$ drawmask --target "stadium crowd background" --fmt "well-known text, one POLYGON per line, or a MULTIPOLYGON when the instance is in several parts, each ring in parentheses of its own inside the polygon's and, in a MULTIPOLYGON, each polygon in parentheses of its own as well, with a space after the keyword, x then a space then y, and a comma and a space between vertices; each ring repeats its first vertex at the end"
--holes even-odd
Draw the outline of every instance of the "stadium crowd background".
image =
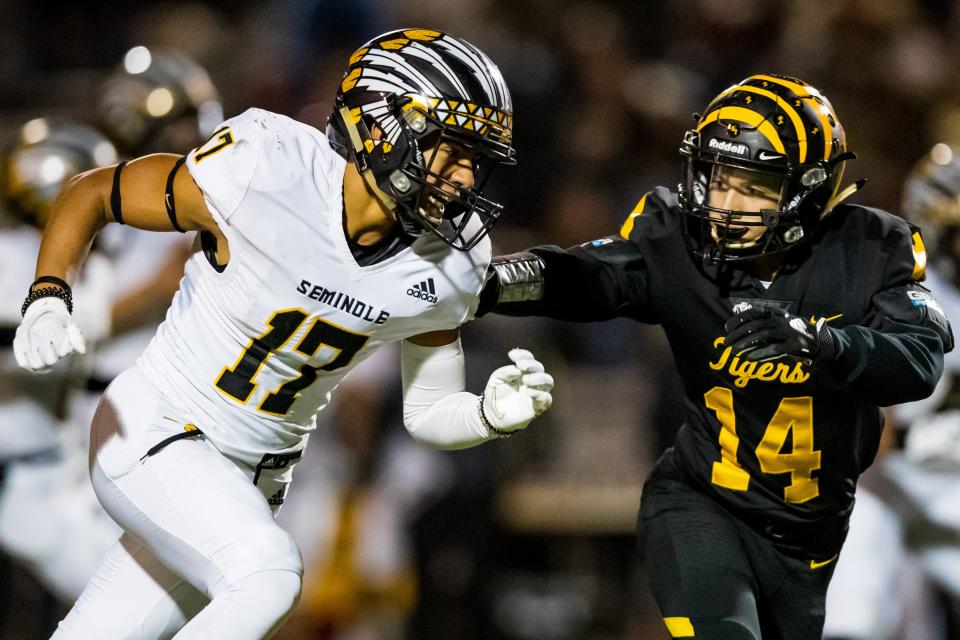
MULTIPOLYGON (((850 148, 859 154, 846 178, 868 177, 865 198, 872 204, 896 212, 903 176, 933 142, 960 142, 960 5, 946 0, 838 0, 826 2, 747 0, 596 1, 488 0, 320 0, 72 3, 10 0, 0 3, 0 137, 37 116, 60 116, 95 122, 98 89, 129 47, 138 45, 181 49, 206 68, 220 92, 227 118, 255 105, 323 128, 346 59, 355 47, 378 33, 405 25, 447 30, 478 45, 499 64, 513 93, 519 165, 496 176, 506 214, 493 232, 496 254, 542 243, 570 244, 615 232, 640 195, 651 186, 679 181, 678 144, 693 115, 714 93, 754 72, 778 72, 802 78, 825 91, 846 125, 850 148)), ((399 381, 374 364, 356 377, 324 417, 281 518, 298 534, 309 572, 300 609, 278 638, 588 640, 666 637, 651 602, 628 567, 642 477, 677 427, 677 381, 660 331, 625 321, 585 326, 491 317, 466 327, 464 342, 474 390, 511 346, 522 345, 537 353, 557 379, 554 409, 527 432, 508 441, 457 453, 424 452, 404 438, 399 412, 399 381)), ((12 560, 0 559, 0 640, 46 637, 63 608, 12 560)))

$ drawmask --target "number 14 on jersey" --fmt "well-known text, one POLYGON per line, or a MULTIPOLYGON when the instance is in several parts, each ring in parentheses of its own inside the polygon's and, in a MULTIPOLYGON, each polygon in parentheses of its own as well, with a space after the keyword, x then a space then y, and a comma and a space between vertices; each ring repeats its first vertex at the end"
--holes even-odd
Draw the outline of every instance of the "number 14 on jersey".
MULTIPOLYGON (((755 451, 762 472, 768 474, 791 473, 791 484, 784 489, 784 500, 790 503, 804 503, 819 495, 818 479, 811 476, 813 472, 821 468, 821 451, 814 450, 813 433, 813 401, 810 396, 782 399, 778 408, 768 424, 762 438, 755 451), (788 437, 792 434, 792 450, 787 453, 782 453, 788 437)), ((721 459, 713 464, 711 482, 718 486, 737 491, 747 491, 751 479, 749 473, 739 463, 737 457, 740 439, 737 433, 732 391, 724 387, 714 387, 704 395, 707 408, 714 411, 721 426, 719 437, 721 459)))

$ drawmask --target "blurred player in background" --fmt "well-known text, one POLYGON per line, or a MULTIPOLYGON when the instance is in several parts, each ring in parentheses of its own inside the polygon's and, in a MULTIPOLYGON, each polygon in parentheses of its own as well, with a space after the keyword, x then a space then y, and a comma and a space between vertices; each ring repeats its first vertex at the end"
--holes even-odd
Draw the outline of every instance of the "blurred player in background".
MULTIPOLYGON (((108 139, 90 127, 66 120, 34 119, 19 128, 0 158, 0 193, 8 224, 0 227, 0 471, 0 548, 29 567, 58 599, 65 603, 75 601, 103 555, 118 539, 120 531, 100 508, 90 487, 86 467, 85 447, 80 444, 79 429, 63 422, 68 392, 78 364, 72 360, 61 361, 49 377, 39 378, 16 367, 11 347, 20 312, 18 291, 33 278, 33 262, 40 245, 41 233, 61 185, 74 174, 117 162, 117 151, 108 139)), ((97 251, 89 257, 77 288, 84 301, 75 311, 75 318, 94 344, 106 331, 106 300, 101 294, 111 288, 114 274, 105 256, 97 251)))
POLYGON ((136 46, 127 51, 119 65, 104 82, 98 100, 98 125, 116 144, 122 156, 133 157, 156 152, 185 152, 209 137, 224 118, 218 91, 206 71, 186 54, 175 50, 136 46))
MULTIPOLYGON (((56 382, 16 373, 10 351, 5 373, 3 426, 8 432, 1 447, 21 464, 9 464, 0 510, 0 545, 33 568, 51 592, 65 603, 73 602, 120 531, 101 510, 89 485, 87 467, 87 428, 98 400, 110 380, 133 363, 152 336, 176 290, 192 241, 172 235, 144 233, 115 225, 99 237, 84 280, 85 335, 90 339, 91 358, 59 367, 56 382), (47 425, 31 434, 45 439, 42 446, 24 435, 27 409, 47 417, 47 425), (69 425, 58 423, 67 416, 69 425)), ((215 89, 204 71, 182 54, 136 47, 124 57, 124 64, 112 73, 101 89, 101 125, 120 148, 137 155, 165 145, 175 145, 169 150, 186 152, 208 137, 222 117, 215 89)), ((62 184, 74 174, 118 161, 116 145, 89 126, 67 121, 34 119, 19 129, 14 142, 6 148, 3 163, 4 209, 20 223, 14 228, 4 228, 3 289, 12 293, 33 277, 30 264, 39 247, 40 233, 62 184)), ((9 348, 19 311, 9 297, 7 344, 9 348)))
MULTIPOLYGON (((184 54, 178 51, 137 46, 130 49, 100 87, 97 123, 122 152, 123 157, 135 157, 158 151, 185 154, 208 138, 223 118, 218 92, 204 69, 184 54)), ((149 342, 163 318, 182 277, 184 264, 192 251, 195 238, 176 234, 151 234, 123 225, 109 225, 97 237, 97 248, 110 257, 116 277, 109 291, 112 306, 107 337, 98 343, 87 365, 89 374, 81 392, 72 396, 70 417, 79 424, 88 425, 102 393, 114 378, 132 365, 149 342)))
POLYGON ((684 384, 686 423, 644 484, 639 526, 639 552, 665 623, 672 637, 711 640, 820 640, 827 587, 846 533, 856 479, 876 454, 883 422, 879 407, 929 396, 941 374, 943 353, 954 345, 949 325, 936 302, 921 285, 926 260, 919 232, 901 219, 880 210, 842 203, 862 182, 840 190, 844 163, 851 158, 840 121, 823 93, 797 79, 779 75, 755 75, 719 93, 683 138, 684 178, 677 190, 657 188, 643 196, 617 236, 601 238, 566 250, 548 246, 495 260, 485 301, 507 313, 586 321, 626 317, 663 326, 684 384))
POLYGON ((483 194, 484 182, 496 165, 513 163, 511 98, 499 70, 483 53, 465 41, 428 29, 388 32, 354 52, 340 86, 327 135, 283 116, 253 109, 224 123, 210 140, 184 157, 159 153, 79 177, 62 193, 48 224, 13 349, 22 367, 42 373, 70 352, 83 350, 83 340, 71 315, 71 279, 95 233, 112 220, 151 230, 200 231, 205 251, 190 258, 181 287, 159 332, 135 365, 111 383, 95 415, 91 431, 91 477, 100 501, 125 531, 55 635, 59 638, 163 637, 189 619, 176 638, 265 638, 277 630, 300 594, 302 566, 296 543, 274 521, 317 414, 344 375, 383 344, 401 342, 405 425, 416 439, 441 448, 464 448, 513 434, 550 407, 552 379, 528 351, 511 350, 512 364, 493 371, 482 396, 466 393, 458 327, 473 316, 490 258, 489 231, 503 208, 483 194), (183 603, 196 604, 198 595, 211 600, 192 620, 183 603))
MULTIPOLYGON (((960 352, 946 354, 944 373, 934 393, 924 401, 893 407, 894 428, 905 429, 905 447, 886 453, 862 480, 851 520, 851 529, 829 590, 824 637, 833 640, 936 640, 960 637, 960 473, 960 352)), ((925 284, 935 296, 953 325, 960 319, 960 149, 939 143, 915 167, 904 184, 902 215, 922 228, 930 260, 925 284)))

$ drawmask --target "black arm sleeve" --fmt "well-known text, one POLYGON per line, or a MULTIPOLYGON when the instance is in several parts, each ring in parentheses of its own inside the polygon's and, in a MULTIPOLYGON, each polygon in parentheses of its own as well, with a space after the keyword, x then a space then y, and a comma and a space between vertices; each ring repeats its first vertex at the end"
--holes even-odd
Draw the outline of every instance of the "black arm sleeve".
POLYGON ((623 316, 649 321, 646 300, 646 269, 638 247, 631 241, 614 236, 585 243, 565 250, 555 246, 540 246, 529 250, 543 261, 543 295, 539 300, 499 303, 493 309, 496 313, 518 316, 543 316, 561 320, 581 322, 601 321, 623 316))
POLYGON ((841 384, 872 404, 884 406, 917 400, 929 396, 933 391, 943 371, 943 353, 954 348, 951 328, 940 306, 929 292, 915 281, 923 271, 914 269, 911 239, 907 237, 893 252, 886 269, 885 281, 888 285, 872 296, 870 313, 865 322, 833 331, 839 353, 831 371, 840 378, 841 384))
POLYGON ((916 284, 909 284, 883 291, 874 296, 876 316, 872 326, 854 325, 833 332, 839 349, 834 372, 840 375, 844 384, 862 398, 881 407, 925 398, 932 393, 943 371, 943 353, 953 347, 952 332, 941 311, 931 307, 937 304, 923 288, 916 284), (928 297, 930 302, 913 305, 920 296, 928 297))

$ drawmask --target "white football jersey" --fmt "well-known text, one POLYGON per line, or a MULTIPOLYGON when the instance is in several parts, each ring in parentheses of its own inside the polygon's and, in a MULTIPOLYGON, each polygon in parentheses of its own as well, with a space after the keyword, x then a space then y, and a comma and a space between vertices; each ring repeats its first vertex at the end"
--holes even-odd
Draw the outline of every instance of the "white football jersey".
POLYGON ((226 122, 205 145, 189 153, 187 166, 229 244, 230 262, 219 272, 199 253, 188 260, 184 278, 165 320, 137 364, 149 380, 226 454, 257 463, 264 454, 298 450, 314 426, 314 418, 345 374, 383 345, 425 332, 454 328, 471 318, 490 258, 490 242, 486 239, 469 252, 456 251, 432 235, 419 238, 411 246, 372 266, 359 267, 349 249, 343 226, 342 180, 346 161, 332 149, 324 133, 286 117, 254 108, 226 122))

